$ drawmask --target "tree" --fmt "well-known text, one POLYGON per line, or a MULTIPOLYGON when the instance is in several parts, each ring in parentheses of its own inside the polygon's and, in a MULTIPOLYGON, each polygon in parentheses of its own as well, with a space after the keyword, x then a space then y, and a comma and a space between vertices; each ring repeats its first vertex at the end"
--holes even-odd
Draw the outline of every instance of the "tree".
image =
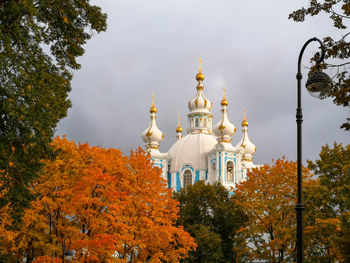
MULTIPOLYGON (((253 262, 256 260, 261 260, 269 262, 291 262, 295 259, 296 229, 296 215, 295 211, 296 195, 296 163, 283 158, 277 160, 271 165, 267 164, 258 168, 254 168, 248 175, 248 179, 237 186, 235 193, 235 198, 238 203, 245 212, 248 219, 245 224, 239 231, 239 244, 237 248, 240 262, 253 262)), ((308 181, 311 175, 309 169, 303 168, 303 177, 304 181, 308 181)))
POLYGON ((327 189, 320 184, 319 177, 311 184, 306 184, 304 187, 304 202, 305 206, 304 219, 304 250, 306 262, 322 263, 335 262, 342 262, 341 250, 338 244, 341 233, 341 219, 332 216, 334 211, 330 206, 330 201, 327 197, 327 189))
POLYGON ((105 149, 98 147, 91 147, 87 144, 77 145, 65 139, 56 138, 53 144, 54 148, 59 151, 56 160, 47 160, 46 165, 40 177, 31 183, 32 192, 39 197, 31 203, 31 207, 25 210, 21 227, 11 239, 7 232, 0 234, 0 248, 14 256, 13 262, 21 262, 25 257, 27 262, 60 262, 64 252, 70 249, 74 252, 73 262, 177 262, 186 257, 188 251, 195 248, 195 243, 188 233, 175 225, 179 210, 177 201, 171 198, 171 190, 167 188, 165 181, 161 177, 161 171, 157 168, 153 168, 150 161, 150 156, 140 149, 131 153, 129 157, 122 156, 121 151, 114 149, 105 149))
POLYGON ((182 189, 178 192, 174 193, 174 197, 180 201, 180 217, 177 224, 183 225, 185 229, 194 237, 198 246, 196 252, 191 252, 189 257, 185 262, 235 262, 236 256, 234 251, 237 231, 247 219, 242 210, 238 208, 233 200, 230 196, 229 191, 219 183, 212 185, 207 185, 202 181, 198 181, 197 183, 182 189))
MULTIPOLYGON (((295 11, 290 14, 289 18, 297 22, 303 22, 307 16, 313 16, 321 14, 323 12, 327 14, 331 20, 333 26, 339 30, 339 35, 342 35, 337 40, 330 36, 323 38, 323 42, 326 48, 326 58, 330 58, 334 60, 335 64, 328 63, 323 66, 326 68, 335 68, 336 72, 334 78, 333 87, 327 96, 331 97, 336 105, 341 105, 345 107, 350 107, 350 76, 348 70, 348 66, 350 63, 348 60, 350 56, 350 43, 348 39, 350 34, 348 30, 348 22, 350 18, 350 5, 348 0, 309 0, 308 6, 295 11)), ((344 122, 341 127, 348 131, 350 130, 350 118, 347 118, 347 122, 344 122)))
POLYGON ((309 168, 318 176, 318 184, 313 187, 306 190, 305 192, 308 197, 308 204, 306 207, 307 224, 305 229, 306 233, 306 237, 312 245, 308 252, 316 257, 315 262, 331 262, 336 259, 350 261, 350 238, 348 234, 350 227, 350 149, 350 145, 344 146, 335 142, 332 149, 327 145, 322 147, 320 154, 320 159, 314 162, 308 161, 309 168))
POLYGON ((75 59, 84 53, 83 46, 94 33, 106 30, 106 15, 102 13, 99 7, 90 4, 90 0, 50 0, 46 1, 30 0, 0 0, 0 163, 0 177, 3 184, 2 187, 8 189, 5 196, 0 200, 0 208, 11 202, 14 219, 18 222, 22 210, 28 203, 31 197, 27 189, 28 183, 36 177, 42 166, 40 160, 53 155, 48 146, 52 139, 57 122, 65 116, 70 104, 67 96, 70 89, 71 71, 81 68, 75 59))

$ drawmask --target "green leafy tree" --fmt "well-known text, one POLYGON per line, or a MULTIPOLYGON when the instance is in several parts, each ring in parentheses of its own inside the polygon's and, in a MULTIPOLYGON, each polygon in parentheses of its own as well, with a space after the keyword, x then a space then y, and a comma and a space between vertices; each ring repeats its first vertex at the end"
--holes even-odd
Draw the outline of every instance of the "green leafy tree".
POLYGON ((311 186, 306 186, 305 196, 306 204, 305 219, 306 225, 305 230, 307 246, 307 252, 310 258, 310 262, 335 262, 336 259, 343 260, 350 263, 350 238, 349 234, 350 224, 350 145, 344 146, 335 142, 332 148, 327 145, 322 147, 320 154, 320 159, 314 162, 308 161, 309 168, 318 176, 318 185, 311 186))
POLYGON ((36 178, 41 166, 41 159, 48 156, 53 156, 48 145, 52 139, 57 122, 65 116, 70 105, 67 95, 71 88, 70 83, 72 76, 72 71, 81 68, 76 59, 84 53, 83 46, 94 32, 106 31, 106 14, 102 13, 99 7, 90 4, 90 0, 48 0, 44 1, 32 0, 0 0, 0 183, 2 187, 8 189, 0 202, 0 208, 11 202, 13 210, 13 217, 18 221, 22 210, 28 203, 31 197, 27 188, 28 183, 36 178))
POLYGON ((202 180, 195 184, 182 189, 178 192, 174 193, 174 197, 180 201, 180 216, 178 223, 184 226, 185 230, 189 232, 196 240, 198 246, 195 252, 190 252, 190 255, 186 262, 235 262, 236 258, 235 250, 236 234, 237 231, 247 219, 242 210, 238 207, 226 188, 219 183, 212 185, 206 185, 202 180))
MULTIPOLYGON (((329 58, 334 61, 334 64, 328 63, 324 65, 327 68, 336 68, 335 73, 333 87, 327 96, 331 97, 336 105, 340 105, 346 107, 350 107, 350 77, 348 69, 350 54, 350 44, 349 40, 350 32, 348 29, 350 18, 350 4, 348 0, 308 0, 308 5, 293 12, 289 15, 289 18, 297 22, 303 22, 307 16, 315 16, 325 12, 329 17, 331 22, 335 28, 339 30, 337 35, 342 37, 336 38, 329 36, 322 38, 326 48, 326 58, 329 58)), ((343 123, 341 127, 349 131, 350 129, 350 118, 347 118, 347 121, 343 123)))
MULTIPOLYGON (((277 262, 281 263, 292 262, 296 259, 296 218, 295 205, 296 201, 297 167, 297 163, 283 158, 274 161, 272 165, 267 164, 253 169, 248 173, 247 180, 239 184, 235 191, 238 204, 243 208, 249 219, 239 231, 239 244, 238 248, 239 262, 277 262)), ((303 178, 305 183, 311 183, 311 172, 307 169, 303 167, 303 178)))

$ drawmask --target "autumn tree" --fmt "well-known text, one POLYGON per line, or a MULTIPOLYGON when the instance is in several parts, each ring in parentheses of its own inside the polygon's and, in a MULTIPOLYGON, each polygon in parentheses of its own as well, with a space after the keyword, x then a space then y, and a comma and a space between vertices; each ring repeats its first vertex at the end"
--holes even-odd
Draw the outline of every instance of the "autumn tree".
POLYGON ((350 224, 350 145, 344 146, 335 142, 332 148, 327 145, 322 147, 320 154, 320 159, 313 162, 309 161, 309 167, 318 177, 318 184, 306 188, 305 192, 306 198, 305 225, 305 236, 308 246, 306 252, 312 260, 311 262, 333 262, 336 260, 350 262, 350 238, 349 234, 350 224))
POLYGON ((198 246, 196 251, 191 252, 185 262, 235 262, 236 258, 235 250, 236 234, 237 231, 247 219, 243 212, 236 206, 227 189, 219 183, 212 185, 205 184, 203 181, 198 181, 197 183, 182 189, 178 192, 174 193, 174 197, 180 201, 180 216, 178 223, 184 227, 195 239, 198 246))
POLYGON ((0 207, 11 203, 14 218, 18 221, 22 210, 31 198, 27 188, 29 182, 36 177, 41 167, 40 159, 52 155, 48 145, 52 138, 58 121, 65 116, 70 105, 67 95, 71 88, 72 71, 81 68, 76 59, 84 53, 83 46, 94 33, 106 30, 106 15, 102 13, 99 7, 91 4, 89 0, 49 0, 45 1, 31 0, 0 0, 0 163, 0 176, 4 185, 8 190, 5 195, 0 201, 0 207))
MULTIPOLYGON (((243 227, 239 231, 239 244, 236 248, 239 256, 239 262, 252 262, 259 260, 270 262, 291 262, 295 260, 296 228, 296 215, 295 211, 296 195, 296 163, 284 159, 278 159, 271 165, 266 164, 258 168, 254 168, 248 175, 247 180, 239 184, 235 192, 235 199, 245 212, 248 219, 243 227)), ((309 170, 304 168, 303 171, 303 179, 307 182, 311 175, 309 170)))
MULTIPOLYGON (((348 30, 350 18, 350 4, 348 0, 308 0, 308 5, 293 12, 289 15, 289 18, 297 22, 303 22, 307 16, 315 16, 324 13, 328 15, 330 19, 330 21, 337 30, 335 36, 328 36, 323 38, 323 42, 326 48, 326 59, 331 59, 331 62, 324 64, 325 68, 335 69, 333 79, 333 86, 331 90, 328 94, 329 97, 333 98, 334 103, 346 107, 350 107, 350 76, 348 70, 350 54, 350 43, 349 41, 350 31, 348 30)), ((343 123, 341 127, 348 131, 350 130, 350 118, 347 118, 347 121, 343 123)))
POLYGON ((40 177, 31 183, 32 193, 38 196, 25 211, 21 228, 12 238, 7 238, 7 233, 0 233, 0 238, 6 242, 0 243, 0 248, 10 255, 14 255, 13 262, 19 262, 26 258, 26 262, 60 262, 66 251, 71 250, 74 256, 72 262, 177 262, 186 257, 188 251, 195 248, 194 240, 182 228, 175 225, 179 210, 177 201, 171 198, 171 190, 167 188, 165 181, 161 177, 161 170, 152 167, 149 155, 139 149, 126 157, 117 149, 105 149, 98 147, 91 147, 87 144, 78 145, 65 139, 56 138, 52 146, 58 151, 57 160, 46 160, 44 169, 40 177))

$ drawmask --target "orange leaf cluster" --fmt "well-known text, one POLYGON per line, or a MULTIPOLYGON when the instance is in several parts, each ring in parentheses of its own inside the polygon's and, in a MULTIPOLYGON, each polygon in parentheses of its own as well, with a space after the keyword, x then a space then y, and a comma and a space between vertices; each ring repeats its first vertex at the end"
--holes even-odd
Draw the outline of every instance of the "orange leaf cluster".
MULTIPOLYGON (((296 163, 283 158, 275 161, 273 165, 266 165, 252 170, 248 175, 248 179, 239 185, 236 191, 236 200, 248 216, 249 220, 244 227, 239 230, 239 234, 241 241, 241 245, 237 251, 240 257, 247 260, 266 260, 269 262, 292 262, 294 258, 295 254, 296 213, 294 208, 296 200, 296 184, 297 174, 296 163)), ((309 179, 311 175, 308 169, 303 168, 303 180, 309 179)))
MULTIPOLYGON (((178 262, 187 256, 188 251, 196 247, 193 238, 180 227, 174 226, 179 213, 178 202, 171 197, 171 191, 160 176, 160 170, 152 167, 149 155, 140 149, 132 153, 127 157, 122 155, 121 151, 114 149, 105 149, 98 147, 91 147, 87 144, 76 144, 66 139, 57 137, 53 142, 53 146, 59 153, 55 161, 46 160, 46 166, 41 176, 31 184, 32 192, 38 197, 24 213, 22 229, 14 237, 16 248, 13 252, 19 261, 25 258, 35 262, 59 262, 64 252, 72 251, 73 256, 72 262, 178 262)), ((12 245, 8 241, 8 253, 12 245)))

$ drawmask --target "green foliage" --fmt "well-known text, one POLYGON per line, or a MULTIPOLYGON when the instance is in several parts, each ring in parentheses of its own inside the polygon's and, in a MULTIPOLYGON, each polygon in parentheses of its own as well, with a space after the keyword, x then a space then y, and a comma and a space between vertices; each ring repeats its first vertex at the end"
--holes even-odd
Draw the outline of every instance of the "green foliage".
MULTIPOLYGON (((334 39, 330 36, 328 36, 323 39, 326 49, 326 58, 331 58, 339 61, 337 64, 326 64, 325 68, 336 68, 336 73, 333 79, 333 87, 327 96, 333 98, 333 102, 337 105, 341 105, 345 107, 350 107, 350 76, 347 67, 350 63, 346 60, 350 58, 350 42, 347 40, 350 34, 347 23, 350 18, 350 5, 348 0, 309 0, 308 6, 295 11, 290 14, 289 18, 297 22, 303 22, 307 16, 314 16, 324 12, 329 15, 330 21, 336 29, 340 30, 338 35, 342 35, 342 37, 338 39, 334 39), (345 62, 340 61, 344 59, 345 62)), ((344 122, 341 127, 348 131, 350 130, 350 118, 347 118, 347 122, 344 122)))
POLYGON ((309 161, 308 164, 309 168, 314 171, 315 175, 319 175, 320 184, 323 188, 325 196, 323 198, 327 199, 327 203, 333 212, 333 216, 339 215, 350 211, 350 145, 343 147, 341 143, 334 142, 333 148, 331 148, 327 145, 322 147, 320 154, 320 159, 315 161, 315 163, 309 161))
POLYGON ((242 210, 237 207, 234 201, 230 196, 228 191, 219 183, 212 185, 206 185, 202 180, 184 189, 182 189, 178 193, 174 193, 174 197, 180 201, 180 216, 178 223, 184 227, 196 240, 198 246, 196 252, 190 252, 190 258, 185 262, 234 262, 236 258, 234 249, 236 233, 237 231, 247 219, 242 210))
POLYGON ((313 185, 305 185, 305 227, 306 255, 309 261, 307 262, 335 262, 335 260, 349 262, 350 250, 350 237, 349 233, 350 225, 350 145, 344 146, 335 142, 332 149, 327 145, 322 147, 320 154, 320 159, 314 162, 308 161, 309 168, 318 176, 318 183, 313 185))
POLYGON ((209 226, 196 224, 194 225, 189 225, 187 231, 195 238, 196 242, 199 246, 197 248, 195 252, 189 253, 189 257, 185 262, 204 262, 211 263, 222 262, 224 257, 222 249, 222 242, 221 238, 219 234, 212 231, 209 226))
POLYGON ((84 53, 83 45, 92 35, 94 31, 100 32, 106 30, 106 15, 101 12, 100 8, 90 4, 88 0, 49 0, 45 1, 31 0, 0 0, 0 163, 0 182, 3 186, 0 190, 6 192, 0 203, 0 208, 8 202, 12 204, 15 218, 19 219, 22 210, 28 203, 30 195, 27 189, 28 182, 35 178, 41 167, 41 158, 53 155, 48 146, 53 136, 58 121, 65 116, 70 105, 67 95, 70 90, 71 70, 80 69, 80 66, 75 59, 84 53))

